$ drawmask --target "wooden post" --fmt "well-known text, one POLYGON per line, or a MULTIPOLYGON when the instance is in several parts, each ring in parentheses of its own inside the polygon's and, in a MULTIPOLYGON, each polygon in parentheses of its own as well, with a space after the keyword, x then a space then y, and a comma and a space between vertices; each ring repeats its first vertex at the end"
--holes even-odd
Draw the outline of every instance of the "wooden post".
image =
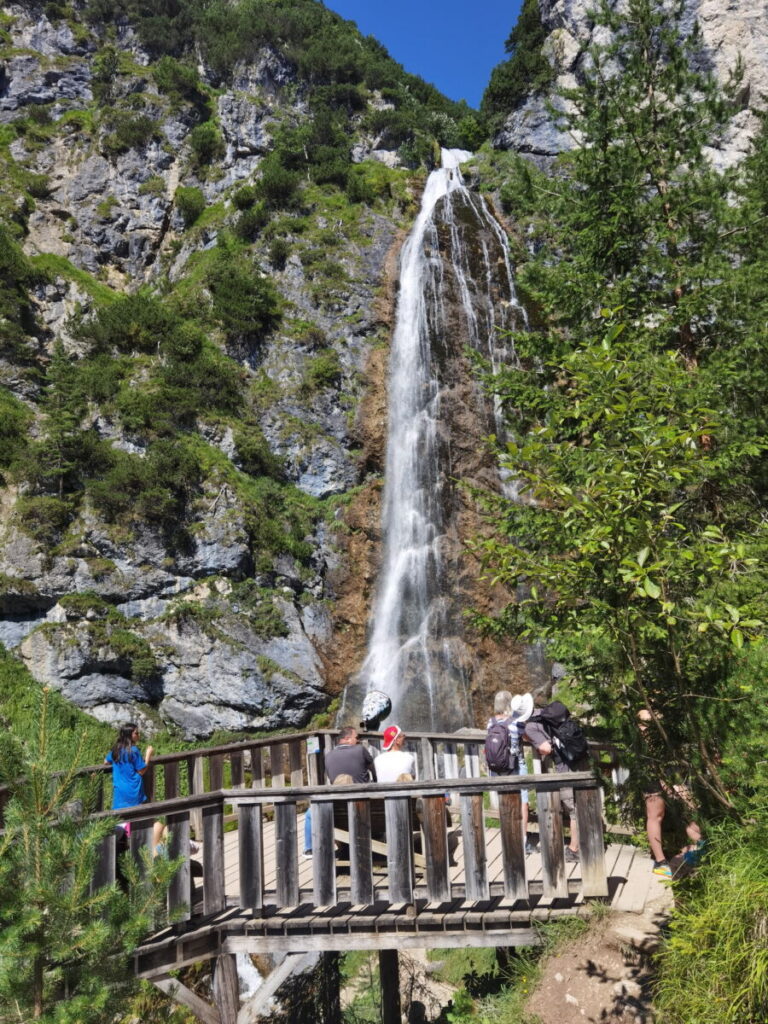
POLYGON ((223 910, 225 906, 224 846, 223 837, 223 802, 221 800, 204 807, 202 811, 203 823, 203 893, 204 911, 205 915, 223 910))
POLYGON ((489 893, 483 812, 483 799, 482 794, 461 795, 460 800, 466 888, 464 897, 468 901, 489 900, 489 893))
POLYGON ((290 783, 291 787, 300 787, 304 784, 303 773, 303 759, 302 757, 304 744, 302 740, 295 740, 288 743, 290 779, 290 783))
MULTIPOLYGON (((203 764, 201 756, 192 756, 187 760, 189 787, 190 795, 195 795, 204 793, 203 764)), ((195 837, 198 841, 202 839, 203 833, 203 816, 201 808, 195 808, 191 813, 191 824, 195 837)))
POLYGON ((168 891, 168 908, 170 912, 178 912, 180 920, 189 920, 192 915, 192 889, 190 857, 190 816, 188 811, 166 815, 169 835, 168 854, 170 859, 184 858, 182 865, 171 880, 168 891))
POLYGON ((526 879, 524 837, 522 827, 522 800, 520 791, 499 793, 499 811, 505 891, 506 897, 513 900, 527 900, 529 896, 526 879))
POLYGON ((94 874, 92 878, 90 889, 92 893, 105 886, 112 884, 116 878, 116 838, 115 829, 100 841, 98 856, 95 866, 94 874))
POLYGON ((413 900, 413 852, 410 801, 409 797, 390 797, 385 800, 386 839, 387 843, 387 862, 389 881, 389 900, 394 903, 402 902, 410 904, 413 900))
POLYGON ((401 1024, 401 1007, 399 983, 399 972, 398 953, 397 949, 381 949, 379 953, 379 963, 382 1000, 382 1024, 401 1024))
POLYGON ((131 822, 131 833, 129 843, 131 856, 137 861, 141 875, 145 874, 145 863, 144 858, 141 853, 142 849, 147 849, 151 852, 153 832, 153 821, 151 818, 138 821, 131 822))
POLYGON ((221 1024, 237 1024, 237 1020, 239 1008, 239 986, 236 963, 236 956, 231 954, 220 954, 216 959, 214 973, 213 991, 215 1002, 219 1012, 221 1024))
POLYGON ((217 791, 223 788, 224 784, 224 754, 215 754, 210 756, 209 761, 209 791, 217 791))
POLYGON ((539 791, 537 795, 544 896, 550 898, 567 898, 568 888, 565 867, 560 791, 539 791))
POLYGON ((299 895, 297 828, 297 808, 295 802, 287 803, 275 803, 276 847, 276 862, 279 867, 277 878, 276 904, 281 907, 299 905, 299 895))
POLYGON ((270 756, 271 784, 273 788, 285 788, 285 783, 284 762, 285 748, 285 744, 279 743, 270 744, 270 756))
POLYGON ((163 764, 164 778, 164 800, 175 799, 180 796, 179 783, 179 761, 172 761, 163 764))
POLYGON ((261 747, 250 747, 251 773, 251 787, 255 789, 263 787, 263 751, 261 747))
POLYGON ((336 904, 335 857, 333 802, 325 800, 311 803, 314 889, 314 901, 319 906, 328 906, 336 904))
POLYGON ((243 788, 244 784, 244 754, 242 750, 232 752, 230 757, 231 779, 231 784, 232 788, 243 788))
POLYGON ((576 789, 574 792, 579 836, 581 872, 583 896, 608 896, 608 886, 605 865, 603 828, 601 804, 597 789, 576 789))
POLYGON ((242 908, 251 908, 256 917, 263 907, 264 879, 264 862, 262 808, 260 804, 241 804, 238 809, 239 819, 238 837, 239 851, 240 901, 242 908))
POLYGON ((436 902, 449 901, 451 893, 448 866, 449 856, 446 827, 446 810, 445 799, 443 795, 422 798, 422 827, 425 846, 424 850, 427 872, 427 882, 428 900, 436 902))
POLYGON ((350 801, 347 806, 350 843, 351 903, 358 905, 371 905, 374 901, 374 890, 372 868, 372 835, 370 802, 366 800, 350 801))
POLYGON ((420 744, 419 777, 423 780, 431 780, 435 779, 435 767, 433 750, 431 740, 427 737, 422 737, 420 744))

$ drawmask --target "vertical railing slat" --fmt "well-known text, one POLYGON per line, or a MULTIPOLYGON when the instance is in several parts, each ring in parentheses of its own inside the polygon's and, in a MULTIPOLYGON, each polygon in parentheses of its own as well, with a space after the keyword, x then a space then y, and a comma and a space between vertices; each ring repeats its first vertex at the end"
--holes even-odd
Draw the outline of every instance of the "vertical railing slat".
POLYGON ((424 853, 426 864, 428 900, 438 902, 450 900, 449 855, 446 822, 446 808, 444 795, 440 795, 422 798, 422 828, 425 846, 424 853))
POLYGON ((263 787, 264 783, 263 756, 263 748, 254 746, 250 748, 251 780, 251 788, 258 789, 263 787))
POLYGON ((311 802, 312 824, 313 877, 313 892, 315 904, 319 906, 330 906, 336 904, 335 852, 333 802, 327 801, 311 802))
POLYGON ((212 804, 204 806, 202 810, 203 830, 203 901, 205 914, 215 913, 225 909, 224 843, 223 820, 223 801, 219 800, 212 804))
POLYGON ((284 759, 285 759, 285 744, 279 743, 269 745, 270 755, 271 782, 272 788, 284 788, 285 784, 284 759))
POLYGON ((489 894, 482 794, 468 794, 460 797, 466 892, 466 901, 488 900, 489 894))
POLYGON ((304 744, 302 740, 293 740, 288 745, 289 760, 290 782, 291 787, 301 787, 304 783, 303 760, 303 754, 304 744))
POLYGON ((608 895, 608 888, 605 863, 602 812, 599 795, 601 790, 591 789, 575 789, 575 803, 579 837, 582 889, 584 897, 603 897, 608 895))
POLYGON ((230 759, 231 785, 232 789, 244 787, 244 752, 241 750, 231 752, 230 759))
POLYGON ((168 911, 174 914, 176 920, 189 920, 192 916, 192 880, 190 858, 190 813, 182 811, 183 812, 167 814, 168 838, 168 855, 170 859, 183 858, 183 862, 171 881, 168 890, 168 911))
POLYGON ((550 898, 566 898, 568 894, 564 855, 563 828, 561 810, 561 797, 559 791, 543 791, 537 793, 537 800, 540 836, 540 846, 542 859, 543 889, 544 896, 550 898))
POLYGON ((413 903, 413 850, 410 797, 391 797, 385 799, 385 812, 388 874, 389 882, 389 897, 391 902, 413 903))
POLYGON ((501 835, 505 893, 507 899, 520 900, 527 900, 529 895, 526 878, 525 851, 525 839, 522 827, 522 800, 520 791, 499 793, 498 807, 501 835))
POLYGON ((348 820, 350 843, 351 902, 356 905, 371 905, 375 899, 372 864, 372 835, 370 802, 366 800, 348 802, 348 820))
POLYGON ((299 899, 297 828, 297 809, 296 802, 284 803, 275 803, 276 847, 276 863, 279 867, 277 874, 277 906, 297 906, 299 899))
POLYGON ((255 916, 264 906, 264 861, 262 808, 260 804, 241 804, 238 809, 239 822, 238 835, 239 868, 240 886, 240 903, 243 908, 251 908, 255 916))

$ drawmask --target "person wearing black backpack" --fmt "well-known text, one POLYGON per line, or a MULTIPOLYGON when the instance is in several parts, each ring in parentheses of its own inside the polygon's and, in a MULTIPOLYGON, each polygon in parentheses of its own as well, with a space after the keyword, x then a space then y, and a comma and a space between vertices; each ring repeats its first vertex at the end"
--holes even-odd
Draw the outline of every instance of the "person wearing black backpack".
MULTIPOLYGON (((555 772, 579 771, 588 769, 589 765, 587 741, 579 723, 561 702, 555 701, 544 706, 528 719, 525 728, 525 736, 542 758, 544 771, 547 763, 554 764, 555 772)), ((561 805, 570 818, 570 843, 565 852, 565 860, 571 864, 579 861, 579 842, 573 788, 561 790, 561 805)))
MULTIPOLYGON (((530 693, 514 696, 508 691, 500 691, 495 695, 494 712, 488 723, 484 753, 490 776, 495 777, 514 774, 527 775, 528 771, 523 752, 522 740, 524 724, 533 711, 533 699, 530 693)), ((531 853, 533 848, 527 837, 529 811, 527 790, 521 790, 522 816, 523 833, 525 840, 525 854, 531 853)))

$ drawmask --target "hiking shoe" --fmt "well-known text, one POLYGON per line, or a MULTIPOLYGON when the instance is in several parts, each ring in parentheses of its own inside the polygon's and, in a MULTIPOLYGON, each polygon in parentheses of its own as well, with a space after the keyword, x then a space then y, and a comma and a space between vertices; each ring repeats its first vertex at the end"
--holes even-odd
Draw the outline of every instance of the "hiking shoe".
POLYGON ((534 843, 530 840, 526 840, 524 849, 525 851, 525 856, 530 855, 535 852, 536 847, 534 843))
POLYGON ((565 863, 579 863, 580 858, 578 852, 574 851, 569 847, 566 847, 565 852, 565 863))
POLYGON ((673 876, 671 869, 667 861, 659 861, 654 863, 652 871, 653 874, 660 877, 671 880, 673 876))

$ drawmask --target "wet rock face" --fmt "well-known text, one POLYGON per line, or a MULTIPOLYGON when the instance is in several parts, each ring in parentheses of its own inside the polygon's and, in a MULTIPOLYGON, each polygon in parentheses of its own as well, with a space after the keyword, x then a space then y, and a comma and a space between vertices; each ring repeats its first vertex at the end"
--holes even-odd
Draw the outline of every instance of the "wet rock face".
MULTIPOLYGON (((727 5, 715 0, 687 0, 684 28, 698 20, 703 42, 703 63, 724 83, 741 58, 745 72, 742 87, 742 99, 745 105, 762 109, 768 90, 768 20, 763 9, 748 0, 732 0, 727 5)), ((549 34, 543 50, 557 74, 555 88, 572 88, 578 84, 580 69, 590 45, 608 41, 601 35, 605 30, 596 28, 589 13, 593 5, 585 0, 540 0, 541 19, 549 34)), ((545 97, 533 96, 510 114, 494 141, 497 148, 517 150, 545 163, 558 154, 573 147, 576 140, 558 131, 552 117, 545 108, 545 97)), ((758 127, 758 119, 752 110, 743 109, 733 117, 728 131, 712 154, 713 163, 722 169, 742 160, 758 127)), ((555 97, 555 107, 564 102, 555 97)))

